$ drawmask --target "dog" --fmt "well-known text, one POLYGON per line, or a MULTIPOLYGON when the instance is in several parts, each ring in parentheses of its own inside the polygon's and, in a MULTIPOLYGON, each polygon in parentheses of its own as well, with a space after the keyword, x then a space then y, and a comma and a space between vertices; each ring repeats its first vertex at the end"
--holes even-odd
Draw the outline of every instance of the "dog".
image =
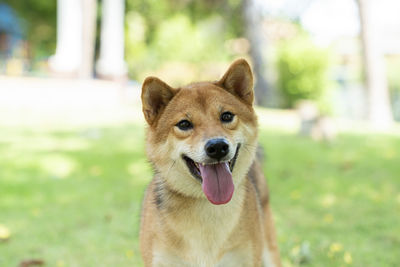
POLYGON ((147 77, 142 86, 142 106, 144 117, 148 124, 146 136, 146 153, 156 173, 146 191, 142 209, 140 235, 140 250, 145 266, 231 267, 242 266, 281 266, 266 182, 261 169, 260 161, 256 156, 257 146, 257 118, 253 108, 254 97, 252 72, 248 63, 243 59, 234 61, 220 80, 213 82, 198 82, 179 88, 173 88, 156 77, 147 77))

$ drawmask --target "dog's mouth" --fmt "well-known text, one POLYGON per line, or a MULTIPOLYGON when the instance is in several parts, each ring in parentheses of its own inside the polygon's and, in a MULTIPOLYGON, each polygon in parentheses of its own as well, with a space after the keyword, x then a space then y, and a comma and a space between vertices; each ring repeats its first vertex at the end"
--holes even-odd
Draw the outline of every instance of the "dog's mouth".
POLYGON ((201 182, 203 182, 203 181, 200 170, 200 166, 209 165, 215 165, 217 164, 228 163, 230 172, 233 172, 233 169, 235 165, 238 154, 241 144, 238 144, 236 150, 234 157, 231 160, 223 162, 217 162, 217 161, 209 163, 202 163, 196 162, 187 156, 186 155, 182 155, 182 156, 185 161, 188 168, 190 172, 194 177, 195 178, 201 182))
POLYGON ((232 178, 232 174, 240 148, 240 144, 238 144, 236 150, 234 157, 231 160, 222 162, 214 161, 216 162, 206 163, 196 162, 192 160, 192 159, 185 155, 182 156, 192 176, 202 183, 202 187, 203 191, 210 202, 214 204, 224 204, 230 201, 233 193, 234 187, 232 178))

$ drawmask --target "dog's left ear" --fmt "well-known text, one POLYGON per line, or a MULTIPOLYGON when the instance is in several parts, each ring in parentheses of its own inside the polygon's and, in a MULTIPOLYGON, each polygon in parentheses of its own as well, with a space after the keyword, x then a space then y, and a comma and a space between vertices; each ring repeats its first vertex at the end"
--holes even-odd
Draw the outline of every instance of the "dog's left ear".
POLYGON ((172 88, 164 82, 159 79, 155 77, 147 77, 144 82, 142 86, 142 92, 141 96, 142 102, 142 108, 144 116, 149 125, 153 125, 153 124, 158 118, 169 102, 173 97, 176 94, 177 90, 172 88))
POLYGON ((229 92, 243 100, 247 104, 252 105, 254 100, 253 81, 253 77, 251 69, 249 65, 245 59, 239 59, 232 63, 228 70, 220 80, 216 84, 224 88, 229 92))

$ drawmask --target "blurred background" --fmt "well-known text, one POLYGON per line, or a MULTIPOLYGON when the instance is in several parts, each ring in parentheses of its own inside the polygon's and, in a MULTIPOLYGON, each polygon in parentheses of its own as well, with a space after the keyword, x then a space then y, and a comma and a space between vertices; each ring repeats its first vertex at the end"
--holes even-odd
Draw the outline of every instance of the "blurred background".
POLYGON ((153 173, 144 154, 145 124, 141 113, 140 84, 147 75, 158 76, 175 88, 193 81, 218 79, 234 59, 245 58, 251 63, 256 80, 255 89, 260 128, 260 141, 266 152, 264 170, 269 184, 283 266, 397 266, 400 259, 400 81, 400 22, 400 2, 395 0, 175 0, 0 0, 0 266, 142 266, 138 248, 138 235, 141 200, 153 173))

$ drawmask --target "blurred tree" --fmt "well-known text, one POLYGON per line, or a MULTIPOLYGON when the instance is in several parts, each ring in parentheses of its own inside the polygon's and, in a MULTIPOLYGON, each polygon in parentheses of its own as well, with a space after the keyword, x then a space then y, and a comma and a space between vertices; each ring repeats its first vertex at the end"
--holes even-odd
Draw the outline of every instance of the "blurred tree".
POLYGON ((391 110, 387 80, 385 69, 385 65, 383 53, 379 44, 380 40, 376 29, 374 26, 372 13, 372 0, 357 0, 359 11, 361 30, 361 41, 363 52, 362 56, 364 65, 365 83, 367 88, 368 100, 368 118, 375 126, 382 127, 387 127, 393 122, 393 116, 391 110))
POLYGON ((271 93, 265 78, 265 73, 264 52, 266 49, 266 44, 264 36, 264 32, 262 28, 263 18, 261 12, 261 8, 257 4, 257 0, 244 0, 242 4, 245 36, 246 36, 250 43, 250 55, 252 59, 253 63, 253 67, 254 73, 256 79, 255 88, 255 98, 258 105, 266 106, 271 103, 271 93))
MULTIPOLYGON (((136 47, 136 50, 128 48, 127 55, 129 59, 131 53, 136 55, 131 62, 138 58, 138 51, 146 52, 146 47, 155 48, 145 60, 149 63, 140 65, 140 70, 151 62, 158 64, 163 61, 179 60, 198 63, 213 60, 230 59, 236 56, 227 51, 224 41, 244 36, 250 41, 250 56, 252 60, 256 79, 255 92, 257 104, 262 105, 271 104, 271 93, 265 77, 265 56, 266 44, 262 27, 263 18, 262 11, 262 1, 250 0, 206 0, 202 1, 186 0, 153 0, 143 1, 127 0, 128 17, 140 23, 145 32, 145 36, 138 43, 135 36, 135 32, 128 34, 127 42, 132 42, 129 46, 136 47), (207 27, 207 26, 212 19, 215 26, 207 27), (221 18, 222 26, 219 26, 217 18, 221 18), (129 15, 129 11, 137 13, 129 15)), ((136 63, 129 63, 131 71, 138 68, 136 63)))
POLYGON ((283 107, 288 108, 293 108, 299 100, 315 100, 320 106, 319 108, 326 112, 328 107, 321 106, 324 94, 329 86, 329 80, 327 73, 330 63, 328 51, 320 48, 313 44, 308 35, 304 33, 299 33, 298 37, 283 40, 278 44, 277 59, 277 65, 278 79, 277 84, 283 100, 283 107))
POLYGON ((388 82, 390 90, 393 115, 393 116, 396 121, 400 121, 400 76, 398 75, 398 71, 400 68, 400 56, 395 56, 397 57, 388 58, 388 69, 387 67, 388 73, 388 82))
POLYGON ((243 26, 241 14, 241 0, 219 0, 215 1, 209 0, 200 1, 188 0, 127 0, 126 35, 126 53, 130 76, 140 80, 146 72, 163 68, 169 62, 173 61, 186 64, 189 71, 191 65, 199 70, 207 64, 214 65, 218 62, 230 61, 237 56, 226 45, 227 40, 237 38, 243 34, 243 26))
POLYGON ((144 18, 147 29, 146 40, 147 43, 151 43, 155 36, 157 28, 166 20, 177 15, 186 15, 194 24, 206 19, 218 15, 222 16, 226 24, 226 31, 223 33, 231 38, 240 35, 243 31, 241 25, 240 12, 241 4, 241 0, 205 0, 201 1, 189 0, 127 0, 127 12, 132 11, 138 12, 144 18))
POLYGON ((36 58, 47 57, 50 53, 54 51, 56 43, 56 1, 40 0, 26 0, 22 1, 8 0, 2 0, 2 2, 6 3, 13 8, 22 20, 22 24, 27 40, 30 44, 33 59, 36 58))

